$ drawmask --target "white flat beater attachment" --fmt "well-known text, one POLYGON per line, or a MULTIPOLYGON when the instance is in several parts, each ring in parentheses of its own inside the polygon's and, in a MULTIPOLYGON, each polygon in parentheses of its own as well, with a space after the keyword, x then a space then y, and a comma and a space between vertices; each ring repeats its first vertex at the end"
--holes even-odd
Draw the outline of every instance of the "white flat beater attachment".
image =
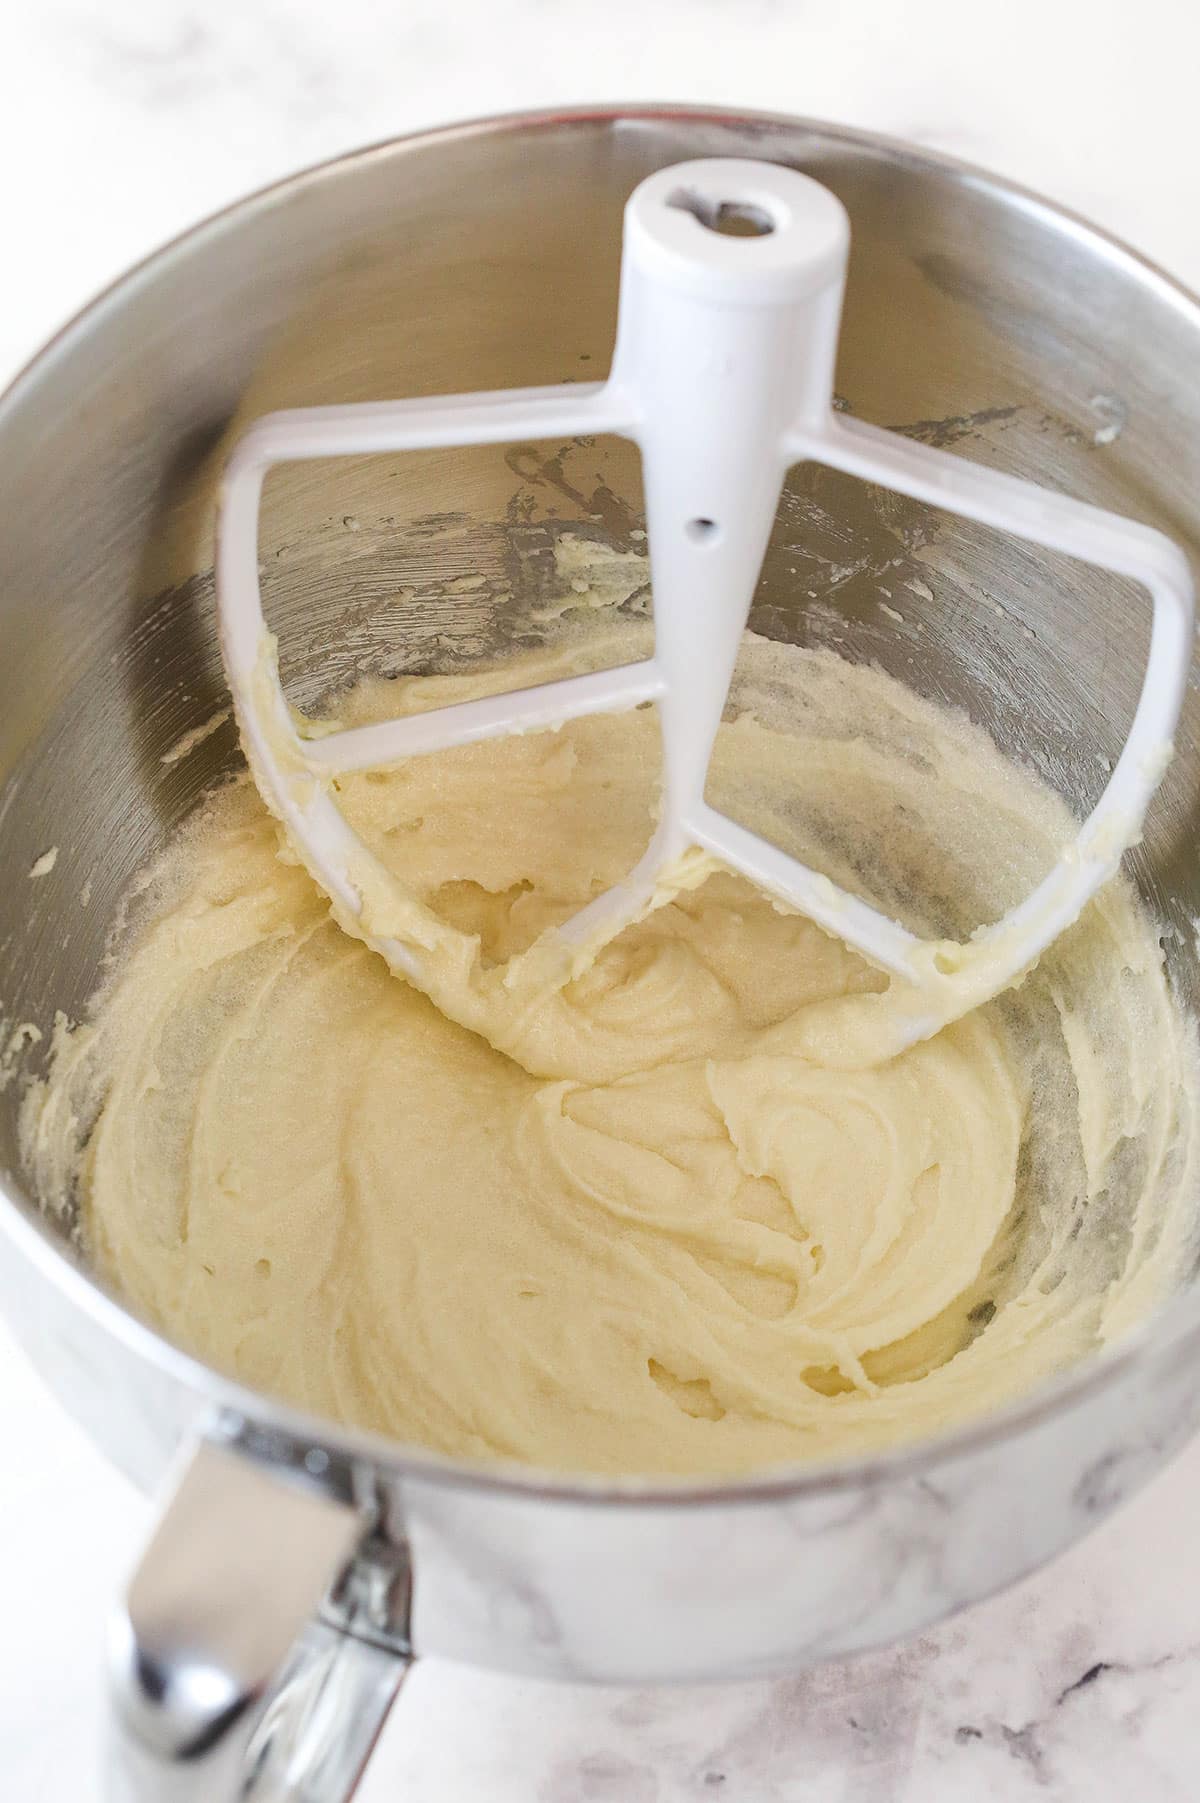
MULTIPOLYGON (((259 419, 238 442, 225 474, 218 534, 217 587, 225 665, 257 783, 316 879, 352 921, 362 914, 361 875, 374 861, 337 806, 332 778, 467 742, 554 726, 579 715, 657 702, 663 746, 661 818, 650 846, 628 879, 596 898, 558 932, 575 947, 604 942, 672 891, 658 879, 691 846, 700 846, 915 990, 908 1040, 917 1040, 1007 986, 1029 968, 1115 870, 1167 763, 1190 658, 1193 599, 1189 569, 1179 549, 1156 530, 833 413, 832 386, 849 242, 847 213, 827 188, 789 168, 745 160, 701 160, 661 170, 641 183, 626 206, 618 333, 610 376, 602 383, 282 411, 259 419), (707 769, 787 467, 809 459, 1137 581, 1149 592, 1154 613, 1145 681, 1126 745, 1097 806, 1032 895, 964 943, 927 941, 717 811, 704 798, 707 769), (257 569, 258 509, 264 473, 276 462, 607 433, 631 438, 642 454, 656 649, 642 662, 314 738, 301 737, 283 696, 263 617, 257 569)), ((364 938, 420 983, 419 951, 363 930, 364 938)))

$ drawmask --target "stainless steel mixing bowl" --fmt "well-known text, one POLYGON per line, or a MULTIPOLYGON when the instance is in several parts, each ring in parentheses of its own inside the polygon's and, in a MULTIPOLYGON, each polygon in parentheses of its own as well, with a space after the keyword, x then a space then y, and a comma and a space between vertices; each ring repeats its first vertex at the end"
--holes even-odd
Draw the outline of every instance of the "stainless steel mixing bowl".
MULTIPOLYGON (((892 143, 794 120, 654 109, 508 119, 419 136, 299 176, 187 234, 94 303, 20 378, 0 407, 0 999, 8 1027, 80 1014, 93 987, 122 887, 238 753, 228 720, 202 735, 225 701, 213 624, 211 530, 214 475, 231 422, 278 405, 544 383, 602 375, 611 349, 622 204, 653 168, 698 155, 750 155, 796 164, 832 187, 850 211, 854 242, 837 387, 853 412, 1157 524, 1190 549, 1200 534, 1200 307, 1176 286, 1094 230, 995 180, 892 143), (51 845, 59 852, 49 875, 26 876, 51 845)), ((992 1419, 874 1459, 745 1482, 667 1488, 489 1473, 300 1416, 198 1364, 137 1321, 88 1274, 67 1219, 45 1219, 22 1174, 15 1128, 21 1081, 39 1070, 48 1041, 27 1045, 0 1099, 0 1301, 48 1383, 114 1459, 143 1486, 168 1485, 163 1517, 113 1627, 114 1795, 133 1799, 346 1798, 410 1657, 426 1652, 549 1677, 624 1680, 756 1675, 844 1654, 911 1631, 1019 1576, 1073 1540, 1141 1484, 1190 1433, 1200 1412, 1200 1319, 1187 1289, 1140 1337, 992 1419)), ((811 468, 792 472, 752 622, 760 631, 874 660, 930 694, 965 703, 995 736, 1082 804, 1091 799, 1133 709, 1146 639, 1145 598, 1111 581, 811 468)), ((261 542, 265 592, 297 694, 310 700, 335 644, 338 673, 451 665, 496 649, 555 583, 555 549, 566 531, 621 549, 637 544, 636 468, 620 445, 530 447, 289 469, 267 491, 261 542)), ((1191 693, 1170 774, 1131 867, 1163 917, 1172 977, 1195 1000, 1200 703, 1191 693)))

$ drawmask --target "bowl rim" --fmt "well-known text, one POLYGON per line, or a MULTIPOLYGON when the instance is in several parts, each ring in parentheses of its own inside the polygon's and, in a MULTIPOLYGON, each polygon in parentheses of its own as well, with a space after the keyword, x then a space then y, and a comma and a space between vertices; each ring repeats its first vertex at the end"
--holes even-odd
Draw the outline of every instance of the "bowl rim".
MULTIPOLYGON (((0 1231, 35 1270, 99 1329, 216 1410, 216 1431, 235 1441, 245 1428, 252 1442, 263 1431, 351 1463, 368 1463, 391 1479, 506 1498, 628 1510, 770 1504, 926 1478, 940 1467, 1038 1428, 1169 1350, 1187 1359, 1200 1355, 1200 1300, 1176 1296, 1120 1340, 982 1417, 864 1455, 801 1462, 721 1477, 621 1476, 546 1470, 523 1462, 462 1459, 309 1413, 231 1379, 175 1344, 128 1309, 35 1208, 11 1191, 8 1172, 0 1173, 0 1231)), ((1200 336, 1200 298, 1156 263, 1075 212, 977 165, 888 136, 806 116, 734 107, 618 102, 504 112, 413 131, 324 159, 234 200, 176 234, 131 266, 64 322, 0 392, 0 431, 54 363, 164 265, 310 186, 363 165, 471 139, 558 130, 680 123, 754 129, 846 148, 986 194, 1084 244, 1186 318, 1200 336)))

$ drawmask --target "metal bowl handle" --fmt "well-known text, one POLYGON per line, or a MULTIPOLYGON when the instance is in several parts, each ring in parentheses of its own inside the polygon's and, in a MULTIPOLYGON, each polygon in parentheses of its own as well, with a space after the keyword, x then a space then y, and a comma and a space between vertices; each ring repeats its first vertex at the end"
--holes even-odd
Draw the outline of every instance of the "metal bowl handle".
POLYGON ((397 1587, 407 1596, 407 1568, 401 1554, 374 1545, 371 1511, 333 1490, 306 1484, 228 1443, 202 1438, 189 1452, 113 1622, 110 1651, 112 1742, 109 1764, 110 1803, 349 1803, 411 1660, 392 1630, 371 1634, 370 1603, 382 1601, 394 1623, 397 1587))

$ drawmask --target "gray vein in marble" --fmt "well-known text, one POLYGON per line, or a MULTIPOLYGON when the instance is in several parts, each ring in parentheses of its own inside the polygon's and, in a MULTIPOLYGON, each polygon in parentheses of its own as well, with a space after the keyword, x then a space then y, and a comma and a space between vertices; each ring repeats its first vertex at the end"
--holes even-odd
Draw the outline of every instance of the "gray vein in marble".
MULTIPOLYGON (((1067 1797, 1064 1777, 1059 1767, 1063 1751, 1077 1735, 1083 1740, 1080 1724, 1071 1720, 1077 1698, 1103 1684, 1111 1693, 1122 1680, 1141 1680, 1150 1675, 1170 1671, 1176 1675, 1184 1663, 1195 1660, 1200 1652, 1199 1642, 1143 1661, 1097 1659, 1058 1691, 1047 1710, 1016 1726, 1001 1720, 985 1721, 981 1726, 966 1722, 955 1729, 953 1739, 958 1747, 981 1746, 1001 1749, 1012 1759, 1025 1767, 1037 1787, 1067 1797)), ((1131 1719, 1110 1694, 1099 1707, 1100 1716, 1131 1719)), ((1134 1723, 1143 1706, 1137 1704, 1133 1713, 1134 1723)))

